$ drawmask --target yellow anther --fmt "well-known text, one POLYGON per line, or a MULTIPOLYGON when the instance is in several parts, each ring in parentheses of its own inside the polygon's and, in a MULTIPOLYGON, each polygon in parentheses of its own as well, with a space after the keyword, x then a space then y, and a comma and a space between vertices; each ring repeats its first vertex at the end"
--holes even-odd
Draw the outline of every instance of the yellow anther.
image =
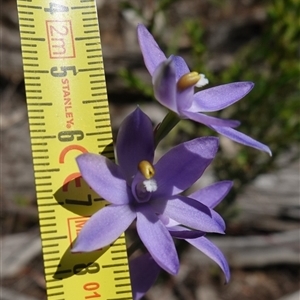
POLYGON ((155 171, 153 165, 149 162, 145 160, 143 160, 138 164, 138 168, 141 173, 143 174, 146 179, 150 179, 155 175, 155 171))
POLYGON ((179 79, 177 83, 177 87, 179 90, 183 90, 193 86, 197 84, 197 82, 201 79, 201 75, 199 73, 195 72, 191 72, 184 75, 179 79))

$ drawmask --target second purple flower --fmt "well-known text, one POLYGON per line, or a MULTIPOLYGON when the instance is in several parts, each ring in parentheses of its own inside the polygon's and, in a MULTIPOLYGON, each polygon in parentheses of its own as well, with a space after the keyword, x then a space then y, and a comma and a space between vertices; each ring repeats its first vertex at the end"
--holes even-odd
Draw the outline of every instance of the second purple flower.
POLYGON ((240 121, 216 118, 208 115, 206 113, 218 111, 227 107, 240 100, 250 92, 254 85, 252 82, 235 82, 222 85, 207 89, 194 93, 194 87, 200 87, 208 83, 207 79, 203 75, 196 72, 191 72, 183 58, 179 56, 171 55, 168 59, 164 54, 150 33, 144 25, 140 24, 137 29, 139 42, 145 64, 152 78, 154 90, 154 94, 157 100, 163 105, 183 119, 190 119, 196 122, 204 124, 222 135, 234 141, 257 149, 266 152, 271 156, 271 151, 269 147, 234 129, 240 125, 240 121))

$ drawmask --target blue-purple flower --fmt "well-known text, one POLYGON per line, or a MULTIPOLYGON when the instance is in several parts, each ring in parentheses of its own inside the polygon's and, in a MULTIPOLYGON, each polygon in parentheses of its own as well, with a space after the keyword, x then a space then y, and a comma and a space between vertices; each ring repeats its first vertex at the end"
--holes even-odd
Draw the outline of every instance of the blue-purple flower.
MULTIPOLYGON (((228 264, 226 259, 220 250, 210 241, 204 236, 207 235, 203 232, 194 230, 187 229, 174 223, 174 221, 171 221, 169 226, 167 226, 172 236, 176 238, 183 239, 201 251, 217 263, 223 271, 225 276, 226 282, 228 282, 230 278, 230 272, 228 264)), ((212 209, 216 207, 224 198, 228 193, 233 185, 233 181, 221 181, 210 185, 195 192, 189 195, 189 198, 193 199, 200 202, 208 207, 212 209)))
MULTIPOLYGON (((226 281, 227 283, 230 278, 230 270, 226 259, 220 249, 215 245, 206 237, 204 232, 189 229, 182 226, 173 220, 167 219, 165 218, 164 222, 171 234, 174 238, 183 239, 215 261, 220 267, 224 273, 226 281)), ((145 253, 131 260, 130 261, 130 267, 131 281, 133 289, 133 295, 135 300, 139 300, 150 288, 155 282, 159 274, 161 269, 149 253, 145 253)), ((228 193, 232 185, 232 181, 220 181, 199 190, 189 195, 189 197, 206 205, 211 208, 213 208, 221 202, 228 193)))
POLYGON ((161 269, 149 253, 145 253, 134 258, 129 261, 129 266, 131 283, 133 295, 133 300, 137 300, 141 299, 152 286, 155 282, 158 276, 161 271, 161 269))
POLYGON ((72 252, 86 252, 93 251, 111 244, 124 232, 135 219, 138 234, 141 240, 157 264, 169 273, 174 274, 178 272, 179 264, 178 257, 171 234, 161 218, 171 219, 186 227, 206 233, 207 232, 223 233, 225 228, 223 219, 214 211, 200 202, 191 198, 180 195, 180 193, 190 187, 195 181, 199 179, 216 154, 218 147, 218 139, 214 137, 197 138, 174 147, 163 156, 157 163, 153 164, 154 152, 154 140, 151 120, 138 108, 125 119, 121 126, 117 137, 116 148, 118 165, 101 155, 86 153, 76 158, 82 176, 92 189, 111 204, 101 209, 90 218, 80 232, 72 252))
POLYGON ((194 86, 200 87, 204 85, 208 82, 204 75, 195 72, 191 72, 183 58, 178 56, 171 56, 167 58, 145 26, 141 24, 137 28, 139 42, 145 64, 152 77, 155 97, 159 102, 170 110, 176 113, 180 118, 192 120, 206 125, 220 134, 229 138, 234 141, 266 152, 271 155, 270 149, 265 145, 234 129, 236 127, 240 125, 240 121, 221 119, 206 115, 205 113, 218 111, 227 107, 238 101, 250 92, 254 85, 252 82, 236 82, 222 85, 207 89, 194 93, 194 86))

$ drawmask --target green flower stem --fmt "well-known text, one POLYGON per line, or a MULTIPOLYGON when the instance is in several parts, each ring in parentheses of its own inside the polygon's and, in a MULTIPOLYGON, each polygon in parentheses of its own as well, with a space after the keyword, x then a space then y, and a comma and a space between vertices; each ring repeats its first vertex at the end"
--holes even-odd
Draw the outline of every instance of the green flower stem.
POLYGON ((157 146, 162 139, 175 127, 180 120, 180 118, 176 113, 169 111, 161 123, 158 127, 154 134, 155 146, 157 146))

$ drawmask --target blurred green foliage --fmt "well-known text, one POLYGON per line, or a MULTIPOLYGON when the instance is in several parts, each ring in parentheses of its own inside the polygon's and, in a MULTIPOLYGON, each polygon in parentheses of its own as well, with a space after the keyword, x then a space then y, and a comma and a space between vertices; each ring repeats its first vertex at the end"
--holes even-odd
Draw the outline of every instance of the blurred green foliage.
MULTIPOLYGON (((278 159, 283 157, 286 163, 297 158, 299 154, 300 129, 299 124, 299 104, 300 96, 299 87, 300 73, 299 52, 300 29, 299 18, 300 2, 296 0, 273 0, 266 5, 267 16, 262 33, 247 43, 234 54, 234 62, 227 68, 214 73, 207 70, 206 62, 210 60, 210 54, 204 44, 205 31, 201 25, 201 20, 191 19, 185 21, 173 30, 175 36, 184 30, 193 46, 189 53, 194 70, 199 70, 209 78, 213 86, 229 82, 249 80, 255 82, 255 88, 243 100, 228 108, 215 114, 216 116, 240 120, 242 123, 238 130, 269 146, 274 154, 271 158, 266 154, 250 148, 235 144, 233 153, 229 153, 222 145, 213 165, 215 175, 219 180, 230 179, 234 180, 235 184, 234 188, 221 209, 225 209, 229 213, 235 198, 245 185, 254 179, 260 174, 268 172, 276 168, 278 159)), ((170 134, 167 138, 167 144, 173 145, 184 140, 199 136, 216 134, 209 129, 188 121, 182 121, 170 134)), ((148 96, 152 94, 152 90, 127 70, 121 74, 129 86, 148 96)), ((172 1, 157 1, 163 5, 157 7, 167 14, 167 10, 172 1)), ((148 20, 149 28, 153 28, 154 17, 148 20)), ((171 43, 170 48, 173 54, 177 46, 171 43)))
MULTIPOLYGON (((220 179, 231 178, 235 179, 235 187, 228 201, 233 201, 236 195, 244 185, 248 183, 260 174, 270 171, 276 167, 276 159, 281 156, 286 155, 286 161, 296 159, 299 154, 299 149, 291 153, 291 147, 298 148, 300 139, 299 120, 300 94, 299 89, 300 69, 298 53, 300 29, 298 16, 300 4, 298 0, 290 0, 286 1, 273 1, 267 9, 268 17, 265 30, 261 37, 253 42, 238 53, 234 63, 230 68, 218 75, 216 80, 221 83, 245 79, 255 82, 255 87, 245 99, 235 104, 227 117, 240 120, 242 124, 239 130, 266 144, 271 148, 273 154, 271 158, 257 151, 243 147, 241 147, 234 158, 228 157, 222 151, 218 156, 214 165, 215 174, 220 179)), ((222 112, 218 115, 222 116, 222 112)))

